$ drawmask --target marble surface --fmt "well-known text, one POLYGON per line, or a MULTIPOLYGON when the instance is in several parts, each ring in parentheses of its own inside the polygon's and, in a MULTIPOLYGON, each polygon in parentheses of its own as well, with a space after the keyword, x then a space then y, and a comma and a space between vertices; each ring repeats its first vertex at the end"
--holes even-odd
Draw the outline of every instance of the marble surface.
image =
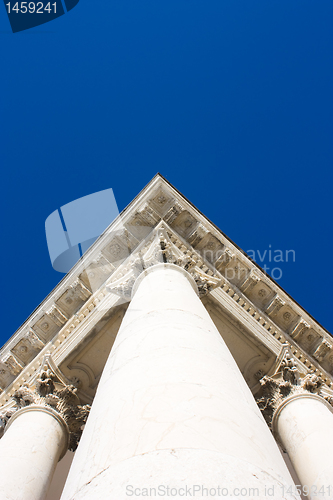
POLYGON ((283 407, 276 421, 276 430, 292 462, 296 472, 302 484, 310 487, 310 493, 307 497, 311 500, 333 500, 333 460, 332 456, 333 444, 333 414, 320 397, 313 396, 293 399, 283 407))
POLYGON ((0 470, 0 500, 44 500, 48 490, 55 469, 59 459, 66 449, 68 436, 67 432, 57 418, 52 415, 50 411, 44 411, 38 407, 34 408, 30 406, 27 411, 20 410, 6 430, 0 442, 1 465, 0 470))
MULTIPOLYGON (((126 481, 134 477, 140 478, 141 484, 155 484, 160 481, 172 481, 176 470, 178 479, 194 484, 198 479, 213 487, 218 477, 221 483, 226 482, 231 487, 247 488, 255 484, 262 488, 279 485, 294 485, 272 435, 263 419, 251 393, 236 364, 210 317, 194 290, 184 271, 180 272, 177 266, 156 265, 141 281, 126 313, 101 379, 89 418, 71 468, 61 500, 86 499, 92 500, 129 498, 125 491, 121 493, 126 481), (170 465, 177 463, 176 469, 170 465), (150 469, 151 462, 155 469, 150 469)), ((282 498, 298 498, 291 496, 282 498)))

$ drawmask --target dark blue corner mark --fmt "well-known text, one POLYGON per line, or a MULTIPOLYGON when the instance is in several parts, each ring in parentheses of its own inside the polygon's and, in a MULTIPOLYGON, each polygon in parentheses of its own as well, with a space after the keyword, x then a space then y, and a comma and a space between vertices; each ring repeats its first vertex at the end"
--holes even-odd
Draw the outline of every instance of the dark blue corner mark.
MULTIPOLYGON (((3 0, 13 33, 19 32, 25 30, 44 24, 57 18, 65 14, 65 11, 61 0, 53 0, 49 1, 43 0, 20 1, 10 0, 3 0)), ((67 11, 71 10, 78 4, 79 0, 65 0, 65 4, 67 11)))
POLYGON ((65 4, 66 6, 67 12, 74 8, 77 4, 78 4, 79 0, 65 0, 65 4))

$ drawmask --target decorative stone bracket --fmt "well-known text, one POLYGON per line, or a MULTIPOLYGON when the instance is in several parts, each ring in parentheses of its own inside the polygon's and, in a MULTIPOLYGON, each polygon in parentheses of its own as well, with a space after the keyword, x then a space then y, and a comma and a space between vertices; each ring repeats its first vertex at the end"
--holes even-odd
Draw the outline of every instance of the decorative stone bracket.
POLYGON ((200 297, 204 296, 213 289, 221 284, 221 277, 219 273, 210 269, 203 261, 201 256, 195 252, 188 246, 178 239, 178 247, 170 238, 177 239, 173 234, 171 229, 167 228, 165 223, 161 223, 145 241, 141 244, 136 252, 119 269, 106 284, 107 289, 111 292, 119 295, 127 300, 131 300, 132 289, 135 281, 140 274, 146 269, 157 264, 164 263, 169 263, 177 265, 189 272, 196 282, 200 297), (206 270, 201 269, 204 266, 206 270))
POLYGON ((25 385, 15 392, 13 399, 14 403, 0 411, 0 438, 3 434, 6 426, 11 417, 19 410, 28 406, 42 406, 49 407, 58 412, 65 421, 69 430, 69 450, 75 451, 77 447, 82 433, 82 429, 88 417, 90 409, 90 405, 80 405, 80 401, 77 395, 77 388, 73 385, 65 385, 56 375, 51 367, 47 355, 42 368, 32 386, 25 385))
POLYGON ((289 348, 284 349, 284 354, 273 376, 265 376, 260 380, 261 388, 256 398, 257 403, 266 421, 271 429, 274 415, 279 406, 288 398, 298 394, 311 393, 320 396, 326 401, 333 406, 333 392, 325 386, 318 376, 314 373, 309 373, 302 377, 300 374, 296 364, 296 360, 293 358, 289 348))

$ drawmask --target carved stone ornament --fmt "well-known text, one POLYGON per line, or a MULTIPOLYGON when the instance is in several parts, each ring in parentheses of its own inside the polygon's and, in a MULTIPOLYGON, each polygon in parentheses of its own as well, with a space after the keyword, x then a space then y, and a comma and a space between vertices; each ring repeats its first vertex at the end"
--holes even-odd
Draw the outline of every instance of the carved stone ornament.
POLYGON ((132 288, 138 276, 146 269, 157 264, 164 263, 168 263, 177 265, 187 271, 195 279, 198 289, 200 298, 208 293, 213 289, 221 284, 221 277, 218 272, 214 271, 203 262, 202 257, 177 237, 173 233, 163 222, 142 242, 138 249, 119 269, 106 284, 107 289, 111 292, 119 295, 127 300, 131 300, 132 288))
POLYGON ((272 428, 272 422, 275 412, 284 400, 294 395, 310 393, 320 396, 333 406, 333 394, 331 390, 326 387, 317 375, 313 372, 301 377, 294 358, 293 357, 288 347, 284 350, 284 354, 273 376, 265 376, 260 379, 261 388, 256 398, 257 403, 268 425, 272 428))
POLYGON ((27 406, 42 406, 49 407, 58 412, 65 421, 69 430, 69 450, 75 451, 77 447, 82 433, 82 429, 88 417, 90 409, 90 405, 79 405, 80 401, 77 395, 77 388, 73 385, 65 385, 55 374, 46 356, 42 369, 31 386, 24 385, 14 393, 11 404, 0 412, 0 437, 2 437, 6 426, 11 417, 19 410, 27 406))

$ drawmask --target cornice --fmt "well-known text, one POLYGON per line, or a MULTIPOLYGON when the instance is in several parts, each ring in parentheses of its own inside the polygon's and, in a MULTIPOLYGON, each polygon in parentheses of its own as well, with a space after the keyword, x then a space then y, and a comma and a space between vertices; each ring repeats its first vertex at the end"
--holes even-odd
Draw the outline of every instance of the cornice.
POLYGON ((0 404, 5 402, 16 387, 31 377, 41 364, 46 351, 51 351, 56 361, 64 358, 67 352, 81 340, 94 322, 101 318, 107 308, 119 302, 115 296, 111 297, 105 285, 117 278, 124 263, 140 251, 153 234, 153 230, 163 225, 169 234, 170 241, 184 257, 191 252, 200 263, 200 273, 207 277, 217 275, 222 285, 209 293, 223 305, 226 299, 235 306, 244 322, 247 317, 274 353, 287 340, 290 344, 294 354, 309 371, 317 370, 324 383, 331 386, 333 379, 333 338, 284 291, 187 200, 161 176, 156 176, 106 230, 58 285, 11 338, 0 351, 0 397, 0 404))
MULTIPOLYGON (((261 310, 242 293, 237 287, 233 286, 224 278, 221 286, 210 293, 228 313, 238 319, 241 323, 245 324, 256 337, 277 356, 281 350, 281 346, 288 344, 292 354, 303 366, 303 373, 316 373, 323 383, 329 387, 333 386, 332 374, 325 370, 315 358, 310 355, 296 343, 292 336, 277 326, 266 313, 261 310)), ((252 390, 255 392, 259 385, 252 390)))
MULTIPOLYGON (((119 301, 118 297, 112 296, 106 291, 105 287, 101 287, 66 323, 52 339, 46 345, 42 344, 42 348, 35 356, 30 363, 23 367, 21 371, 0 395, 0 406, 6 404, 13 396, 16 391, 24 384, 31 384, 44 362, 44 357, 52 353, 52 369, 61 380, 62 375, 56 372, 57 368, 66 357, 71 350, 76 348, 77 346, 109 309, 116 305, 119 301)), ((85 401, 90 402, 90 397, 83 392, 78 386, 78 396, 85 401)), ((76 383, 76 381, 63 379, 64 384, 76 383)))

